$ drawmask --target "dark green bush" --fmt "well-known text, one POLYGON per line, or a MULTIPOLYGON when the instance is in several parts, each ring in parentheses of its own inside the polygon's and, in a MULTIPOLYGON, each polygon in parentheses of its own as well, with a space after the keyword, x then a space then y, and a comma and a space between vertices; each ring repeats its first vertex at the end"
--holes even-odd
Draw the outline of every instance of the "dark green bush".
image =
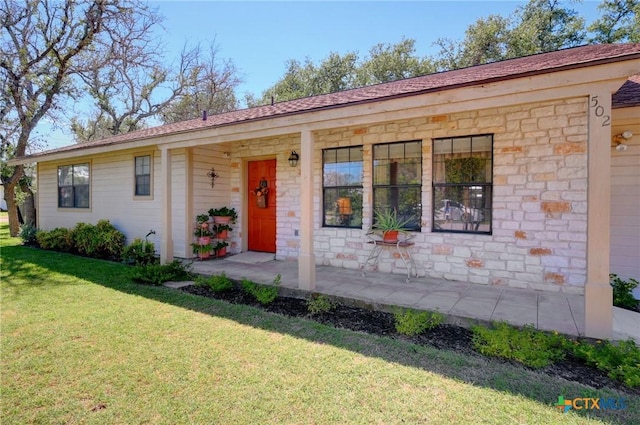
POLYGON ((326 313, 332 310, 336 307, 336 303, 331 300, 328 296, 320 294, 313 294, 307 301, 306 303, 308 311, 312 314, 326 313))
POLYGON ((607 373, 609 377, 623 382, 628 386, 633 388, 640 387, 640 349, 633 340, 629 340, 612 343, 608 341, 596 341, 594 344, 586 341, 572 341, 566 343, 566 347, 574 356, 583 360, 589 365, 594 366, 607 373))
POLYGON ((427 330, 434 328, 443 322, 444 316, 437 312, 422 311, 411 309, 398 308, 394 310, 395 328, 398 333, 411 336, 419 334, 427 330))
POLYGON ((134 281, 155 285, 160 285, 165 282, 170 281, 181 281, 191 279, 190 267, 182 263, 178 260, 173 260, 172 262, 165 264, 161 264, 153 263, 135 266, 132 277, 134 281))
POLYGON ((213 292, 223 292, 232 289, 234 285, 232 281, 228 278, 224 272, 219 275, 214 275, 207 278, 201 277, 196 278, 196 284, 204 286, 208 286, 213 292))
POLYGON ((20 228, 18 236, 22 241, 24 245, 30 246, 34 246, 38 244, 36 237, 38 231, 37 227, 30 223, 24 223, 20 228))
POLYGON ((74 248, 77 253, 84 256, 117 261, 121 258, 125 243, 125 235, 119 231, 107 220, 100 220, 95 226, 90 224, 82 223, 78 223, 71 231, 74 248))
POLYGON ((631 278, 627 281, 620 278, 615 274, 610 274, 610 283, 613 288, 613 305, 622 308, 632 310, 638 310, 638 302, 633 295, 632 292, 640 283, 635 279, 631 278))
POLYGON ((132 243, 124 247, 122 254, 122 261, 127 264, 140 265, 150 264, 159 262, 155 252, 155 245, 151 242, 146 241, 141 238, 135 238, 132 243))
POLYGON ((73 252, 73 244, 71 232, 69 229, 63 228, 56 228, 49 231, 40 230, 36 232, 36 239, 38 244, 42 249, 51 250, 62 252, 73 252))
POLYGON ((564 347, 566 339, 557 333, 546 333, 535 329, 530 325, 520 329, 499 321, 491 329, 484 326, 472 326, 473 342, 476 349, 482 354, 500 357, 517 361, 533 368, 540 368, 548 365, 565 357, 564 347))

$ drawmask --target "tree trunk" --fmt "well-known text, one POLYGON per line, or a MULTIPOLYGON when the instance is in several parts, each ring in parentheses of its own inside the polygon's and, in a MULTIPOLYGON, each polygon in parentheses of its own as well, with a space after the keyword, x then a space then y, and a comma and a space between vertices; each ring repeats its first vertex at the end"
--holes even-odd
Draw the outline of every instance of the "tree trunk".
POLYGON ((24 201, 22 204, 22 210, 21 210, 23 222, 25 224, 37 225, 36 218, 35 201, 33 192, 30 186, 26 183, 21 183, 21 190, 26 196, 24 201))
POLYGON ((4 182, 5 199, 7 203, 8 216, 9 220, 9 226, 10 236, 17 237, 19 232, 20 224, 18 216, 18 208, 17 204, 15 200, 15 188, 16 184, 12 181, 4 182))

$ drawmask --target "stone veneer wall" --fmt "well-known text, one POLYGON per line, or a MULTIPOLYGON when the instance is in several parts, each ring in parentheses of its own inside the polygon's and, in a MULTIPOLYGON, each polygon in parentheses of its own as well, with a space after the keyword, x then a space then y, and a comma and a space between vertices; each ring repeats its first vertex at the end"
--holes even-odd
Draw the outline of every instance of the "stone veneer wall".
POLYGON ((276 260, 297 260, 300 244, 300 238, 296 235, 300 227, 300 170, 299 166, 295 168, 289 167, 288 158, 292 150, 300 151, 300 137, 292 135, 278 138, 254 139, 232 145, 231 150, 231 206, 236 208, 239 214, 238 221, 231 235, 231 252, 239 253, 244 230, 245 214, 243 197, 247 196, 243 178, 246 173, 246 161, 275 158, 277 163, 276 174, 277 178, 276 195, 276 260))
MULTIPOLYGON (((315 178, 314 237, 317 264, 357 269, 366 258, 369 249, 364 235, 371 223, 372 144, 414 140, 423 140, 422 232, 416 233, 413 257, 417 262, 419 275, 485 284, 582 293, 586 278, 587 172, 587 98, 562 100, 494 108, 371 125, 321 131, 316 134, 314 173, 315 178), (493 235, 431 233, 431 157, 432 138, 463 136, 494 133, 493 235), (322 172, 321 150, 326 148, 363 145, 364 161, 364 194, 363 229, 321 228, 322 172)), ((299 136, 250 141, 234 148, 231 165, 232 205, 241 210, 241 181, 240 164, 254 156, 276 156, 278 165, 277 212, 277 259, 296 259, 299 247, 299 237, 294 234, 299 227, 299 168, 289 168, 287 160, 290 150, 299 148, 299 136)), ((391 251, 380 256, 378 271, 406 273, 402 260, 391 251)))

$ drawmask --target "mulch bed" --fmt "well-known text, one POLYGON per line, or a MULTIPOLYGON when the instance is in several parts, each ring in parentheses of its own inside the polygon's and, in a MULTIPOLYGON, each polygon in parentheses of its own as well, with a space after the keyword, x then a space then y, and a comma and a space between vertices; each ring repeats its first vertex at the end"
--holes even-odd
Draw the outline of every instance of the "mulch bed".
MULTIPOLYGON (((483 356, 473 348, 471 330, 461 326, 442 324, 431 330, 416 336, 407 336, 399 334, 395 330, 393 314, 381 311, 339 303, 329 313, 311 314, 307 308, 306 300, 294 297, 280 296, 272 303, 265 306, 259 303, 250 295, 237 286, 229 291, 216 293, 206 286, 191 285, 180 288, 182 291, 201 296, 222 300, 234 304, 250 305, 271 312, 292 317, 301 317, 339 328, 410 341, 415 344, 432 346, 438 349, 450 350, 469 356, 483 356)), ((609 388, 627 393, 640 395, 640 389, 632 389, 609 377, 603 372, 587 365, 579 359, 568 356, 564 359, 539 370, 539 372, 577 382, 596 389, 609 388)), ((493 361, 507 363, 521 367, 528 367, 512 361, 494 358, 493 361)))

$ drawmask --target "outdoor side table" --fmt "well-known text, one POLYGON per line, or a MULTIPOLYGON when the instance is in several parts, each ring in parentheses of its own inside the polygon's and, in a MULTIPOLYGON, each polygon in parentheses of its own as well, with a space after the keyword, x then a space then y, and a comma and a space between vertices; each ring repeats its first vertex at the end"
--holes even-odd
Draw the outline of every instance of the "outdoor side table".
POLYGON ((361 267, 362 271, 362 276, 366 276, 366 266, 370 263, 377 266, 381 254, 385 248, 387 248, 392 251, 395 247, 395 251, 402 260, 407 271, 407 276, 406 283, 410 281, 412 269, 415 273, 416 278, 417 276, 417 267, 411 255, 411 249, 415 243, 410 240, 414 237, 409 237, 404 239, 400 239, 396 242, 387 242, 378 237, 374 234, 368 232, 367 236, 370 240, 366 243, 372 245, 371 249, 367 258, 361 267))

